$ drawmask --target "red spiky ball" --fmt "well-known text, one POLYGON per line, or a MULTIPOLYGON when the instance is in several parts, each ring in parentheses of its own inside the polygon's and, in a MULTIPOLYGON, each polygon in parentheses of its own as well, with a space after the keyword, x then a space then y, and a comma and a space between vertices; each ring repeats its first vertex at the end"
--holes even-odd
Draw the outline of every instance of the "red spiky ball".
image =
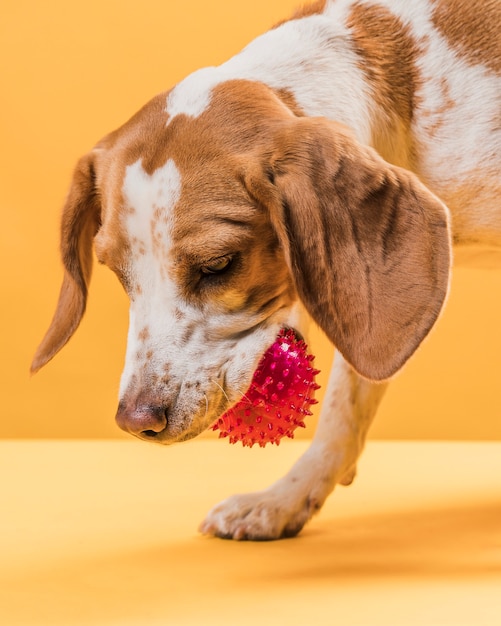
POLYGON ((231 444, 239 441, 245 446, 251 447, 257 442, 262 448, 268 443, 279 444, 282 437, 294 438, 294 430, 298 427, 305 427, 304 418, 312 414, 309 407, 317 402, 313 396, 319 385, 314 382, 319 370, 313 368, 314 355, 308 354, 305 342, 297 338, 293 330, 283 329, 279 334, 276 340, 264 354, 253 376, 249 389, 240 400, 217 420, 211 429, 220 431, 219 438, 228 437, 231 444))

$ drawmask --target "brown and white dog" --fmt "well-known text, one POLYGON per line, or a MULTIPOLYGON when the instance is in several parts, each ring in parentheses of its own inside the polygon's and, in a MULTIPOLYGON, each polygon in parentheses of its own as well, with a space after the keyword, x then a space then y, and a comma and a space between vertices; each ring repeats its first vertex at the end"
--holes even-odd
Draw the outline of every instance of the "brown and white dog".
POLYGON ((296 534, 338 483, 351 483, 366 434, 389 379, 403 366, 432 328, 447 298, 453 242, 459 258, 485 249, 491 262, 501 259, 501 2, 488 0, 318 0, 257 39, 225 64, 195 72, 169 91, 154 98, 122 127, 108 135, 78 163, 62 217, 62 253, 65 271, 57 312, 32 364, 35 372, 57 353, 73 334, 84 312, 94 243, 98 259, 116 273, 130 298, 130 329, 117 418, 120 427, 144 440, 167 444, 187 440, 202 432, 247 389, 258 360, 283 326, 305 334, 303 307, 338 348, 313 444, 287 475, 263 492, 232 497, 212 509, 201 528, 202 532, 239 539, 269 539, 296 534))

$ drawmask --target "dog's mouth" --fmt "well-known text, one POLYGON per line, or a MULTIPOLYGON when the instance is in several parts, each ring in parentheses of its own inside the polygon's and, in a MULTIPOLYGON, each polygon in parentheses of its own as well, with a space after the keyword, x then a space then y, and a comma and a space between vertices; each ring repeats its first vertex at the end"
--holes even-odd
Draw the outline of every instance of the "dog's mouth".
MULTIPOLYGON (((202 396, 198 403, 198 409, 190 415, 186 414, 182 408, 180 413, 176 409, 169 417, 164 430, 158 432, 146 430, 137 435, 141 440, 168 445, 184 442, 194 438, 211 428, 215 430, 222 417, 228 414, 233 408, 243 401, 247 400, 248 393, 251 388, 263 360, 271 348, 275 346, 278 338, 288 337, 288 341, 297 345, 304 344, 303 336, 299 331, 284 325, 277 334, 275 340, 261 355, 257 357, 256 366, 250 380, 249 388, 242 387, 235 393, 236 389, 231 390, 231 386, 227 380, 227 373, 222 373, 212 385, 210 390, 202 396)), ((182 406, 182 390, 175 403, 176 406, 181 399, 180 405, 182 406)))

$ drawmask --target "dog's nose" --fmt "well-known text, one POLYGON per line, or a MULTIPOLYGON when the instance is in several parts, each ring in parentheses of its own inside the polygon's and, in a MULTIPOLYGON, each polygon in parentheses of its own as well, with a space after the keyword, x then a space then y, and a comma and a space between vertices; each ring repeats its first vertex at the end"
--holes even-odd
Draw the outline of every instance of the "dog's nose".
POLYGON ((116 416, 116 422, 121 429, 133 435, 145 438, 154 438, 166 428, 167 424, 167 408, 163 406, 140 405, 133 408, 128 408, 124 403, 120 403, 118 409, 116 416))

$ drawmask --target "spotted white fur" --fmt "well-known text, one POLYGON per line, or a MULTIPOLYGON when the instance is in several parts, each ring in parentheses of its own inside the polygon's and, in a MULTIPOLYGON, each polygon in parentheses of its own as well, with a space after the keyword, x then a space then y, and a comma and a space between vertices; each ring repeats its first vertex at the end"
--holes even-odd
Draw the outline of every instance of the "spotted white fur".
POLYGON ((144 360, 145 345, 138 340, 142 329, 152 326, 148 333, 152 338, 150 347, 158 363, 161 363, 162 329, 160 311, 172 314, 173 304, 176 300, 176 290, 173 281, 169 279, 168 258, 164 258, 171 246, 172 211, 181 194, 181 176, 173 160, 169 159, 165 164, 149 175, 144 169, 140 159, 126 168, 122 191, 126 209, 124 225, 131 247, 130 267, 126 268, 130 280, 137 281, 141 286, 141 293, 131 299, 129 329, 125 367, 121 378, 120 397, 124 395, 130 385, 138 364, 138 357, 144 360))

